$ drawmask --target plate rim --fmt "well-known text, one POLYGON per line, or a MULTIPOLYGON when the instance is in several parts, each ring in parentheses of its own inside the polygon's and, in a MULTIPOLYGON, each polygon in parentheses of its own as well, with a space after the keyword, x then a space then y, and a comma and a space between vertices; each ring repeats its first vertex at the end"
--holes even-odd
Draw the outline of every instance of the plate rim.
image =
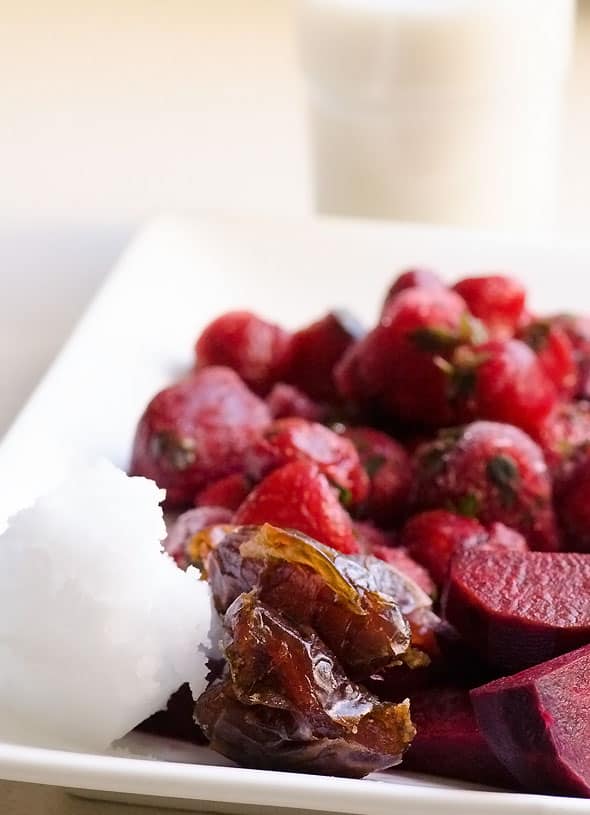
POLYGON ((176 799, 211 801, 227 804, 265 805, 279 807, 304 806, 318 811, 368 815, 380 815, 386 806, 399 805, 402 813, 410 812, 418 804, 434 807, 444 805, 458 815, 496 813, 501 806, 511 806, 514 813, 575 813, 588 811, 588 801, 582 799, 503 792, 495 792, 406 785, 394 786, 377 780, 365 781, 314 775, 154 760, 142 758, 79 753, 9 744, 0 741, 0 771, 5 780, 48 784, 63 787, 176 799), (170 794, 169 785, 174 785, 175 795, 170 794), (293 804, 284 804, 287 797, 293 804))

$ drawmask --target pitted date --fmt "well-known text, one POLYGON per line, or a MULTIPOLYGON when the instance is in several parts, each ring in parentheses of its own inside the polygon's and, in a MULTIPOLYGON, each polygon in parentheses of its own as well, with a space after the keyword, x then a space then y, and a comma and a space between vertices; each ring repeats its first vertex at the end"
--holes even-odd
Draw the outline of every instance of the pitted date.
POLYGON ((359 685, 348 679, 336 658, 311 629, 295 626, 259 599, 256 590, 237 598, 228 610, 225 619, 227 664, 224 674, 197 701, 195 715, 214 749, 245 766, 357 777, 398 764, 415 733, 410 717, 408 701, 397 704, 382 702, 359 685))

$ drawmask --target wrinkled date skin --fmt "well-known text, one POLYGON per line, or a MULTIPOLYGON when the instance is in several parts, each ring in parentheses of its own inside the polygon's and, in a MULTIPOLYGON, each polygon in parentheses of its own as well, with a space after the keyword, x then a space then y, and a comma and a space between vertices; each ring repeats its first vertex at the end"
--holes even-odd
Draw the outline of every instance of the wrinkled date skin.
MULTIPOLYGON (((209 579, 217 609, 223 614, 240 593, 256 589, 262 602, 277 610, 294 624, 312 627, 343 665, 349 675, 357 679, 365 678, 386 667, 399 664, 405 657, 410 645, 411 631, 403 612, 420 605, 406 590, 399 602, 382 590, 383 579, 377 579, 375 574, 389 570, 401 586, 405 578, 385 563, 374 558, 347 557, 299 533, 287 532, 266 524, 259 528, 243 528, 225 538, 211 554, 207 564, 209 579)), ((429 608, 429 598, 416 586, 412 584, 422 603, 429 608)))
MULTIPOLYGON (((369 555, 355 555, 350 558, 363 566, 370 575, 372 585, 382 594, 391 597, 397 604, 410 625, 411 637, 411 645, 415 648, 420 648, 429 653, 437 653, 437 646, 434 633, 440 622, 439 617, 432 612, 432 602, 430 597, 410 578, 401 571, 382 559, 369 555)), ((410 654, 408 658, 409 667, 422 667, 424 664, 417 654, 410 654)))
POLYGON ((408 701, 399 704, 383 703, 347 678, 335 657, 311 630, 294 627, 251 593, 238 596, 225 616, 227 666, 223 677, 212 684, 196 703, 195 716, 214 749, 245 766, 361 778, 371 772, 396 765, 415 734, 410 718, 408 701))

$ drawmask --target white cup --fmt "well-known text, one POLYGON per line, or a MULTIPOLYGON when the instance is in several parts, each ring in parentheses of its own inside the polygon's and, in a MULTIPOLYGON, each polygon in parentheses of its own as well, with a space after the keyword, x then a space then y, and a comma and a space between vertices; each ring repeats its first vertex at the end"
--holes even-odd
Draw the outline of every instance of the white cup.
POLYGON ((550 226, 555 202, 563 86, 571 50, 575 0, 301 0, 299 27, 301 55, 307 81, 316 202, 319 212, 524 230, 550 226))

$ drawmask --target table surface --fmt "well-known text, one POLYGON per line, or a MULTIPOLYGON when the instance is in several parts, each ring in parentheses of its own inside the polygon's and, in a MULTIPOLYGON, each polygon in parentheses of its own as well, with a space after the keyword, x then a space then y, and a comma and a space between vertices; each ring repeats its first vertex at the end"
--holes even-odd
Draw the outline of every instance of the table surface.
MULTIPOLYGON (((295 215, 310 213, 311 203, 301 86, 292 42, 292 0, 169 0, 164 4, 149 0, 129 0, 88 5, 68 0, 54 0, 50 5, 23 0, 3 7, 0 70, 3 77, 2 110, 5 128, 0 156, 0 350, 0 435, 8 426, 133 232, 152 213, 163 211, 246 211, 295 215)), ((590 13, 586 0, 582 0, 573 71, 569 87, 563 157, 560 233, 586 237, 590 164, 585 157, 590 138, 590 13)), ((60 790, 0 782, 0 811, 5 815, 108 815, 149 813, 156 810, 88 802, 66 796, 60 790)))

